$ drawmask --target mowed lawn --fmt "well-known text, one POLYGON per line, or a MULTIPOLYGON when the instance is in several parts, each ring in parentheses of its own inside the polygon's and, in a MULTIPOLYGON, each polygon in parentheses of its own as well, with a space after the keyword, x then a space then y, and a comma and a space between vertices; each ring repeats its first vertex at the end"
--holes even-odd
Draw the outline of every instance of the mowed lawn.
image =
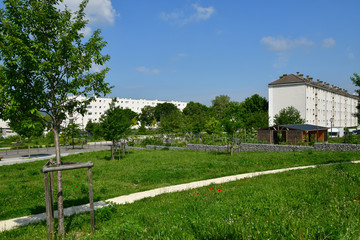
MULTIPOLYGON (((90 218, 88 213, 65 218, 65 223, 67 234, 67 239, 359 239, 360 233, 360 164, 348 164, 344 163, 318 167, 314 169, 307 169, 260 176, 237 181, 168 194, 137 201, 132 204, 120 205, 100 209, 95 212, 96 232, 90 236, 90 218)), ((46 239, 46 226, 44 222, 5 232, 0 234, 0 239, 46 239)))
MULTIPOLYGON (((146 150, 142 151, 130 151, 122 160, 109 160, 110 152, 104 151, 85 153, 64 157, 63 161, 81 162, 92 161, 95 165, 93 169, 94 201, 102 200, 126 194, 177 184, 242 173, 297 166, 335 162, 342 162, 360 159, 358 152, 313 152, 315 151, 273 153, 255 152, 237 153, 233 156, 222 153, 210 152, 155 150, 146 150)), ((0 167, 0 220, 45 212, 44 188, 43 177, 39 170, 47 161, 34 162, 0 167)), ((66 207, 88 203, 88 178, 86 169, 63 171, 64 205, 66 207)))

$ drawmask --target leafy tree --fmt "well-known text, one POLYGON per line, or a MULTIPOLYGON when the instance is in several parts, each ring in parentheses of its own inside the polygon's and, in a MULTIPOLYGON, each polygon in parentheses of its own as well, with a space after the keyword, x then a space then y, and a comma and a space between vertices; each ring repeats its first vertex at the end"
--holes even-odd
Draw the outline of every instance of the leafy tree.
POLYGON ((195 103, 191 101, 187 105, 184 109, 183 114, 188 117, 189 130, 195 133, 199 133, 204 130, 206 121, 208 119, 209 115, 208 107, 204 105, 199 103, 195 103))
MULTIPOLYGON (((104 81, 105 75, 109 69, 105 68, 98 72, 91 71, 93 64, 103 65, 109 60, 109 56, 102 53, 106 43, 100 35, 100 30, 96 30, 85 42, 83 32, 87 23, 84 10, 89 0, 82 1, 77 12, 72 13, 67 9, 60 11, 57 7, 61 0, 3 0, 4 8, 0 9, 0 118, 13 120, 18 112, 45 126, 50 125, 53 133, 56 150, 56 164, 61 165, 60 153, 59 134, 61 124, 65 119, 67 113, 78 112, 83 115, 86 111, 86 106, 92 101, 93 97, 109 93, 111 88, 104 81), (75 97, 81 95, 88 96, 89 92, 93 96, 82 102, 75 97), (37 112, 43 112, 50 116, 50 123, 44 118, 38 116, 37 112)), ((58 215, 59 217, 58 232, 61 237, 65 236, 63 205, 62 176, 58 171, 57 176, 58 215)))
MULTIPOLYGON (((350 78, 352 82, 353 82, 355 86, 360 87, 360 75, 359 75, 355 73, 353 75, 355 76, 351 77, 350 78)), ((358 120, 359 125, 360 123, 360 101, 357 106, 357 112, 353 114, 355 115, 353 116, 356 116, 358 120)), ((360 98, 360 89, 356 89, 355 91, 358 95, 360 98)))
POLYGON ((279 125, 296 124, 304 124, 305 122, 305 120, 301 118, 300 112, 295 107, 291 106, 280 110, 279 112, 280 113, 275 115, 274 120, 275 125, 279 125))
POLYGON ((100 121, 100 125, 103 138, 108 141, 112 141, 111 160, 114 160, 114 156, 115 146, 116 142, 126 135, 130 130, 131 125, 132 127, 132 119, 138 115, 130 109, 123 109, 119 107, 115 107, 115 100, 110 105, 109 109, 101 116, 100 121))
POLYGON ((231 155, 233 155, 233 149, 236 142, 236 132, 243 127, 243 122, 241 113, 240 109, 242 108, 238 102, 230 102, 227 109, 225 116, 226 116, 222 121, 223 128, 231 139, 232 144, 230 145, 231 151, 231 155))
POLYGON ((255 94, 250 97, 246 98, 245 101, 244 101, 240 103, 241 106, 241 110, 245 129, 250 130, 256 129, 269 126, 268 125, 268 102, 265 98, 258 95, 259 94, 255 94))
POLYGON ((212 109, 214 110, 215 114, 218 119, 223 119, 225 116, 225 114, 229 105, 230 101, 230 97, 226 95, 218 95, 220 96, 216 96, 214 100, 212 100, 212 109))
POLYGON ((70 123, 63 129, 64 135, 70 138, 71 138, 73 149, 75 148, 75 138, 77 138, 81 137, 81 131, 79 127, 79 124, 74 123, 70 123))
POLYGON ((152 125, 153 121, 155 118, 155 107, 150 106, 146 106, 141 109, 141 113, 139 117, 139 119, 141 123, 141 125, 150 126, 152 125))
POLYGON ((154 109, 154 117, 158 122, 161 119, 162 115, 166 115, 173 111, 177 111, 178 109, 175 105, 171 103, 168 103, 164 102, 166 103, 161 103, 156 105, 154 109))
MULTIPOLYGON (((9 123, 9 127, 18 134, 23 137, 29 138, 28 139, 28 157, 30 157, 30 143, 31 137, 38 137, 42 136, 45 129, 45 127, 39 122, 33 120, 33 119, 23 116, 19 116, 16 118, 12 118, 10 122, 9 123)), ((37 114, 40 116, 40 113, 37 114)))
POLYGON ((180 132, 183 126, 184 122, 182 114, 180 110, 178 109, 177 109, 165 114, 163 114, 161 118, 160 124, 161 130, 162 132, 167 133, 180 132))
POLYGON ((212 140, 214 143, 214 134, 220 132, 221 130, 221 125, 220 121, 219 121, 214 117, 208 118, 205 124, 205 130, 207 133, 212 135, 212 140))

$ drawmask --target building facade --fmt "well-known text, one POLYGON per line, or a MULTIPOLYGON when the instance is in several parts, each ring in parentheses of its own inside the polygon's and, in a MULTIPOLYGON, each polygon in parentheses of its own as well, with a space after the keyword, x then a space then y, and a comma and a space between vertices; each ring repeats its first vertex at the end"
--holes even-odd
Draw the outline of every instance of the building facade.
MULTIPOLYGON (((99 122, 100 118, 105 112, 109 108, 109 104, 111 103, 113 98, 97 98, 88 105, 87 113, 83 116, 80 114, 70 114, 67 120, 63 123, 65 126, 72 121, 79 124, 80 128, 85 128, 87 122, 91 120, 93 122, 99 122)), ((119 106, 125 109, 130 109, 137 113, 141 113, 142 108, 146 106, 150 106, 154 107, 158 104, 165 103, 171 103, 175 105, 178 109, 182 111, 186 106, 187 102, 176 101, 170 100, 172 101, 150 100, 142 99, 120 98, 117 97, 115 106, 119 106)), ((77 98, 81 101, 87 99, 81 96, 77 98)))
POLYGON ((269 102, 269 124, 270 126, 274 125, 274 117, 282 109, 292 106, 299 110, 302 118, 305 119, 305 124, 310 124, 327 127, 353 127, 358 125, 358 120, 354 115, 357 111, 356 107, 359 101, 358 97, 349 93, 345 90, 325 82, 319 80, 315 81, 309 76, 305 77, 298 72, 296 75, 292 74, 289 75, 285 74, 279 78, 279 79, 268 84, 269 102))

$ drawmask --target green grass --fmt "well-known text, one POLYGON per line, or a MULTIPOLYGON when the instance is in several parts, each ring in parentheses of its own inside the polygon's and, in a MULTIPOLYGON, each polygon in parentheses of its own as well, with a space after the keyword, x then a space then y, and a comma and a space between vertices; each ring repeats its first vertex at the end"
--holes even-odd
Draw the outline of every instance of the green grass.
MULTIPOLYGON (((132 204, 120 205, 95 211, 96 225, 96 231, 94 235, 90 236, 90 218, 88 213, 74 216, 65 219, 67 239, 359 239, 360 232, 360 164, 337 164, 329 166, 324 166, 313 169, 300 170, 276 174, 259 176, 254 178, 231 182, 220 185, 214 185, 197 189, 162 195, 138 201, 132 204)), ((32 239, 46 239, 46 223, 39 223, 0 234, 0 239, 29 239, 29 231, 32 239)))
MULTIPOLYGON (((250 152, 238 153, 232 157, 226 154, 188 151, 163 151, 145 150, 143 151, 132 151, 122 160, 109 160, 109 151, 85 153, 63 157, 64 161, 80 162, 91 161, 95 164, 93 171, 94 197, 95 201, 103 200, 122 195, 171 185, 242 173, 289 167, 323 163, 359 160, 359 153, 353 152, 295 152, 273 153, 250 152)), ((0 220, 7 219, 45 212, 44 187, 43 176, 39 171, 46 161, 33 162, 0 167, 0 220)), ((63 172, 64 206, 66 207, 88 203, 88 178, 86 169, 80 169, 63 172)))

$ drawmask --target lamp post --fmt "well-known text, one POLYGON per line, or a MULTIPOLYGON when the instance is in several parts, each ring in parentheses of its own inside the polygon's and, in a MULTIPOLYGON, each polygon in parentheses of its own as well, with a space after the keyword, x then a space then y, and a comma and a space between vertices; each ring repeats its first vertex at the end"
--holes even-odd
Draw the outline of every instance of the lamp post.
POLYGON ((330 136, 332 137, 332 129, 334 118, 332 118, 334 117, 330 118, 331 128, 330 136))

